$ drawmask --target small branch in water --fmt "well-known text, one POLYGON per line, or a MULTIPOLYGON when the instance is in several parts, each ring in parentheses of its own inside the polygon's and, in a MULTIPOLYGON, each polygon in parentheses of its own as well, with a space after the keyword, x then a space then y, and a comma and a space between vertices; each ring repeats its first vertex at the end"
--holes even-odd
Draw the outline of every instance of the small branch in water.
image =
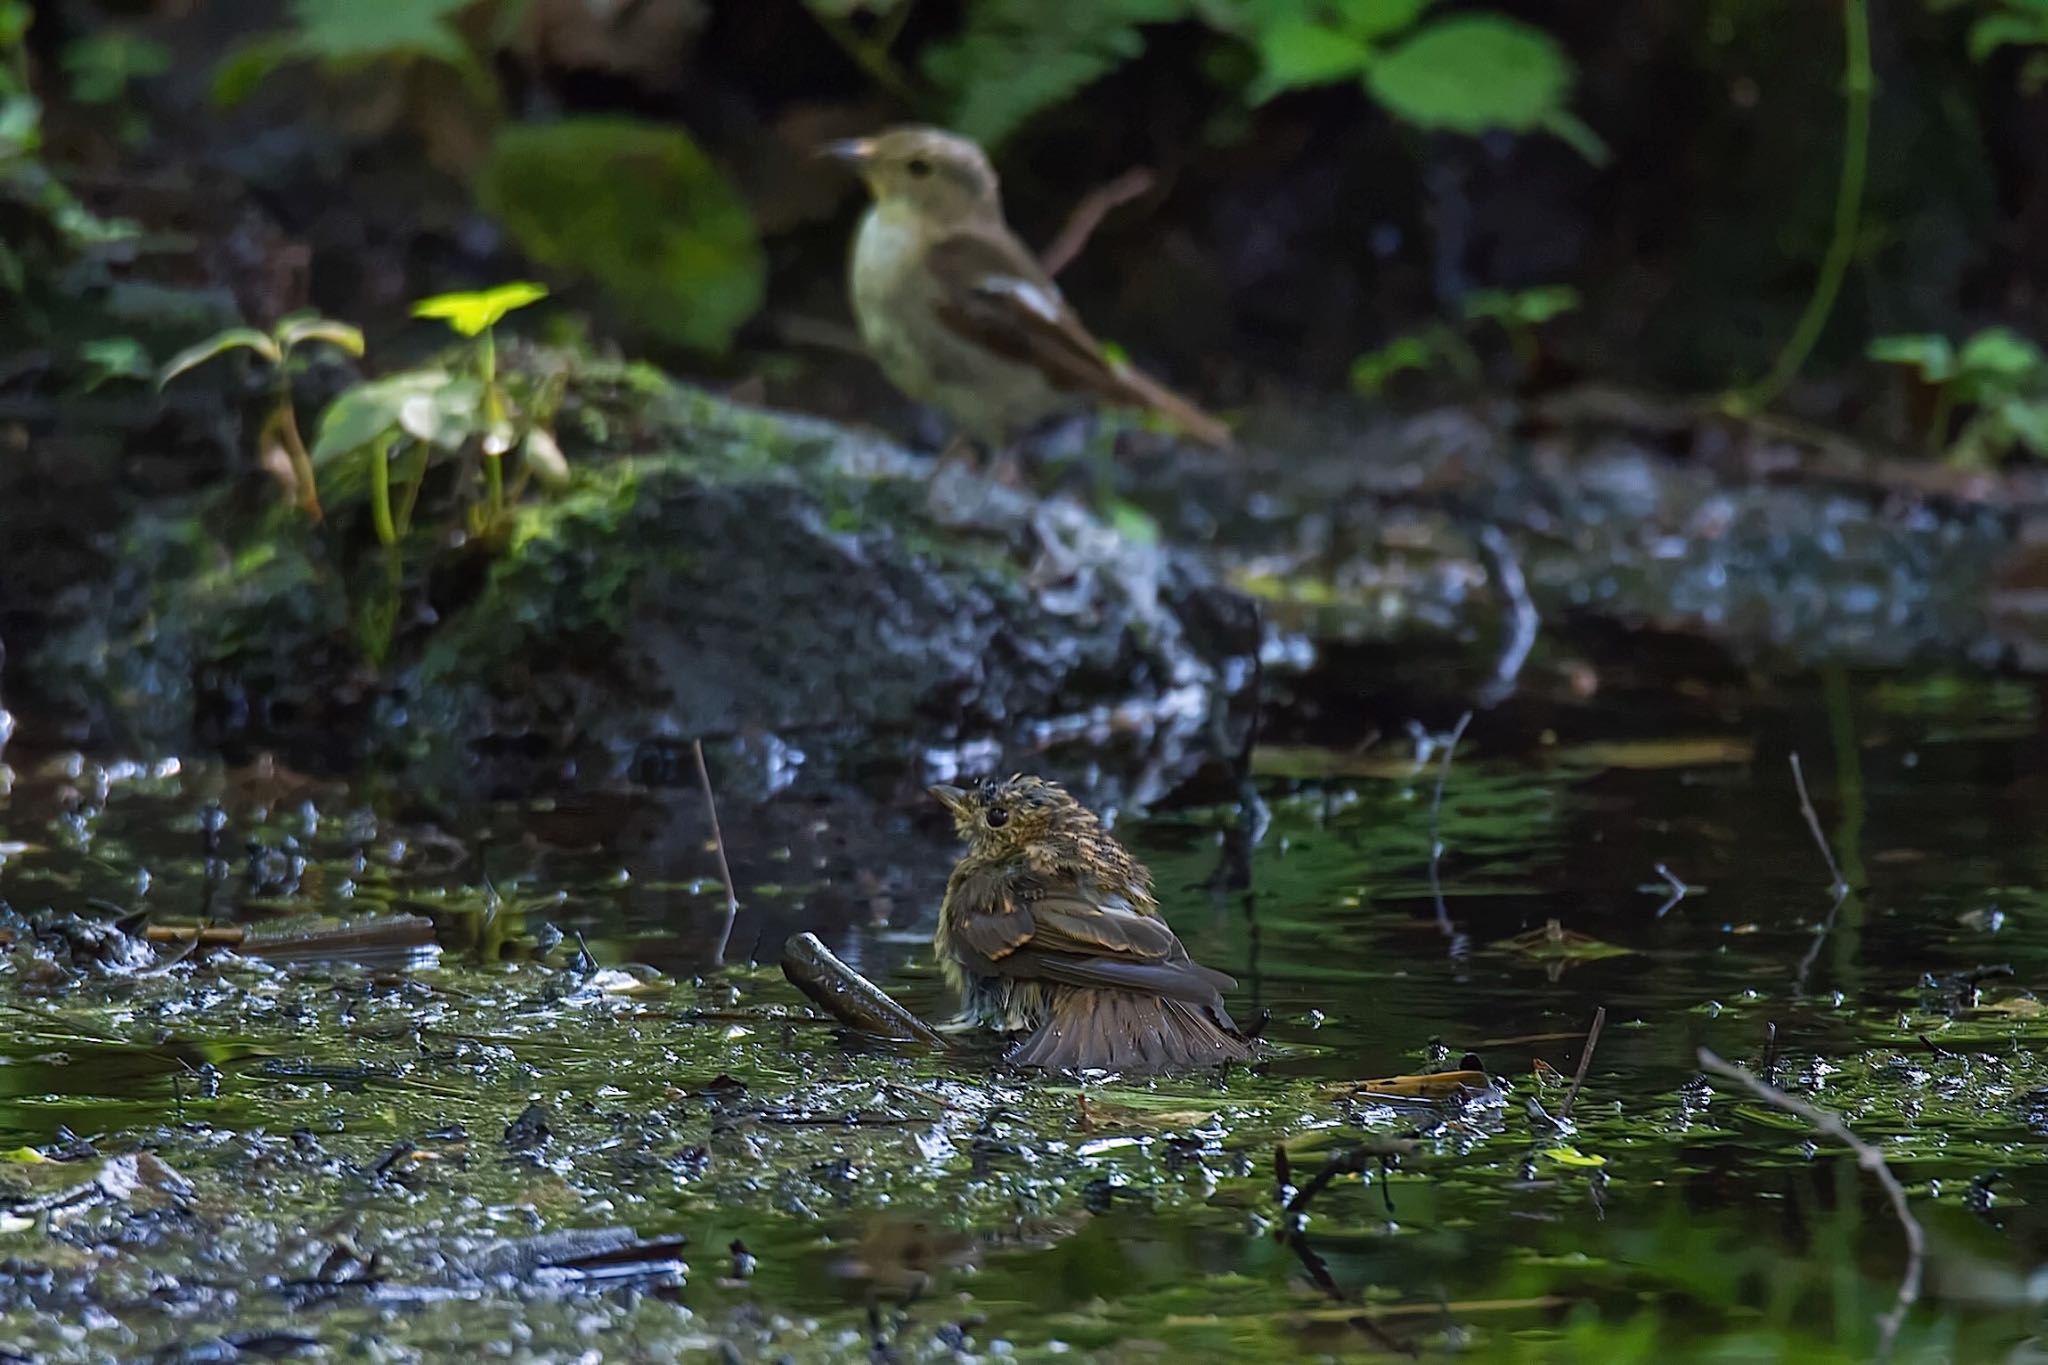
POLYGON ((1451 957, 1462 958, 1468 949, 1466 939, 1456 928, 1449 916, 1441 885, 1440 864, 1444 848, 1441 836, 1441 810, 1445 787, 1456 749, 1472 718, 1472 713, 1468 710, 1459 719, 1444 744, 1431 804, 1429 824, 1430 844, 1428 876, 1439 929, 1449 942, 1451 957))
POLYGON ((1810 797, 1804 776, 1801 757, 1795 750, 1790 756, 1790 765, 1794 778, 1802 814, 1813 838, 1824 859, 1831 878, 1830 891, 1838 904, 1849 895, 1852 889, 1843 877, 1810 797))
MULTIPOLYGON (((1339 1175, 1361 1173, 1376 1161, 1381 1169, 1383 1194, 1388 1160, 1412 1151, 1419 1145, 1412 1139, 1381 1139, 1347 1149, 1333 1157, 1284 1204, 1278 1237, 1299 1260, 1313 1283, 1334 1302, 1347 1302, 1349 1297, 1334 1279, 1324 1258, 1311 1246, 1303 1223, 1308 1204, 1339 1175)), ((1420 1353, 1413 1345, 1393 1336, 1364 1312, 1347 1319, 1348 1324, 1387 1348, 1418 1359, 1420 1353)), ((1275 1187, 1284 1193, 1292 1181, 1291 1166, 1284 1146, 1275 1146, 1275 1187)))
POLYGON ((1480 705, 1490 708, 1512 696, 1519 676, 1537 639, 1541 620, 1511 540, 1498 526, 1488 522, 1480 528, 1477 541, 1489 560, 1489 567, 1507 604, 1510 628, 1492 679, 1478 691, 1480 705))
POLYGON ((734 883, 730 869, 701 738, 692 740, 695 762, 701 791, 712 830, 715 851, 726 897, 726 919, 715 954, 715 964, 723 966, 739 906, 734 883))
POLYGON ((1101 222, 1111 211, 1150 191, 1156 185, 1156 177, 1147 167, 1135 167, 1085 195, 1075 206, 1059 233, 1040 255, 1040 263, 1048 275, 1056 276, 1079 255, 1101 222))
MULTIPOLYGON (((1670 889, 1671 893, 1655 913, 1655 918, 1662 918, 1693 892, 1703 892, 1705 888, 1693 887, 1674 874, 1665 863, 1654 864, 1653 869, 1670 889)), ((1655 891, 1654 886, 1641 888, 1646 891, 1655 891)))
POLYGON ((1597 1008, 1585 1042, 1573 1081, 1561 1105, 1557 1116, 1561 1121, 1569 1119, 1575 1100, 1588 1073, 1591 1061, 1604 1024, 1606 1013, 1605 1006, 1597 1008))
POLYGON ((1926 1233, 1911 1209, 1904 1187, 1890 1170, 1879 1149, 1855 1135, 1838 1116, 1781 1091, 1739 1065, 1728 1062, 1702 1046, 1696 1056, 1703 1070, 1738 1082, 1759 1099, 1777 1109, 1805 1120, 1818 1132, 1851 1149, 1860 1168, 1871 1175, 1889 1199, 1904 1234, 1908 1258, 1892 1310, 1878 1316, 1880 1335, 1874 1358, 1881 1362, 1888 1358, 1907 1312, 1919 1297, 1926 1253, 1926 1233))

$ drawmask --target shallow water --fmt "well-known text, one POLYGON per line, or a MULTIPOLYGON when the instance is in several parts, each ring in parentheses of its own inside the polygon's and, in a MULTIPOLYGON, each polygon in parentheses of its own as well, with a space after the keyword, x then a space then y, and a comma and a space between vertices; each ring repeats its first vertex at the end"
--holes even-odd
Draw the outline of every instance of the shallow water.
POLYGON ((1428 875, 1437 752, 1389 720, 1316 721, 1314 746, 1275 726, 1255 762, 1268 821, 1255 842, 1238 808, 1179 807, 1120 822, 1195 956, 1239 976, 1238 1017, 1267 1013, 1273 1057, 1250 1072, 1141 1085, 1049 1083, 849 1039, 816 1020, 771 964, 784 935, 806 927, 928 1016, 948 1007, 924 946, 951 850, 935 809, 807 801, 800 786, 765 808, 722 812, 744 910, 730 926, 693 791, 437 814, 392 791, 205 764, 109 765, 12 749, 13 788, 0 807, 0 895, 15 910, 286 925, 306 915, 419 914, 433 920, 437 954, 294 964, 198 954, 152 973, 64 970, 22 941, 1 960, 0 1171, 0 1339, 37 1358, 102 1361, 197 1350, 414 1360, 484 1343, 509 1358, 917 1359, 989 1354, 1286 1359, 1454 1349, 1483 1360, 1868 1359, 1907 1262, 1900 1227, 1878 1186, 1836 1145, 1698 1068, 1703 1044, 1838 1114, 1883 1152, 1929 1236, 1926 1290, 1897 1333, 1897 1359, 2031 1359, 2042 1318, 2030 1271, 2048 1259, 2048 1017, 2033 993, 2048 974, 2048 754, 2039 692, 2016 683, 1836 680, 1773 692, 1709 684, 1510 705, 1475 719, 1450 768, 1440 809, 1442 914, 1428 875), (1307 1203, 1303 1243, 1286 1241, 1275 1147, 1298 1188, 1332 1155, 1383 1137, 1415 1140, 1398 1164, 1336 1179, 1307 1203), (1453 1067, 1474 1053, 1498 1086, 1461 1106, 1360 1099, 1351 1082, 1453 1067), (1801 752, 1820 823, 1853 893, 1831 913, 1830 875, 1802 817, 1786 756, 1801 752), (623 1225, 652 1246, 578 1259, 520 1238, 623 1225), (1599 1007, 1608 1017, 1568 1125, 1553 1120, 1599 1007))

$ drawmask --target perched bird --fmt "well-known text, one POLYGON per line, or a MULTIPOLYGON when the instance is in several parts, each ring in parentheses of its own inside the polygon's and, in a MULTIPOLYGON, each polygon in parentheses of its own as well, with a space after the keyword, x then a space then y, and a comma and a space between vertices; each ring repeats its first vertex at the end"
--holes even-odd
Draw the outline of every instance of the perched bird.
POLYGON ((1027 1035, 1007 1057, 1018 1066, 1156 1073, 1250 1059, 1256 1045, 1238 1031, 1220 999, 1234 979, 1196 964, 1158 912, 1149 874, 1063 787, 1035 777, 1015 776, 970 790, 938 785, 930 793, 947 806, 968 849, 950 876, 933 945, 942 971, 961 993, 963 1021, 1027 1035))
POLYGON ((856 234, 849 271, 852 302, 863 341, 890 380, 912 398, 943 410, 974 438, 994 447, 1048 418, 1093 404, 1149 409, 1192 440, 1227 447, 1231 438, 1225 425, 1138 371, 1108 358, 1034 256, 1005 224, 995 169, 976 143, 932 127, 900 127, 870 138, 831 143, 820 152, 844 161, 860 174, 874 199, 856 234))

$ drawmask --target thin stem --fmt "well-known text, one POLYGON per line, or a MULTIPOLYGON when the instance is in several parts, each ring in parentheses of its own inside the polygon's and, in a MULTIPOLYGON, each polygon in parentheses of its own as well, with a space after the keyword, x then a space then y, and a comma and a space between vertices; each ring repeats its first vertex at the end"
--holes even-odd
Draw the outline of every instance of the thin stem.
POLYGON ((726 895, 726 918, 716 954, 716 963, 723 965, 739 906, 733 879, 728 862, 713 791, 701 739, 693 739, 692 746, 701 791, 711 825, 719 869, 726 895))
MULTIPOLYGON (((901 29, 902 20, 883 30, 873 42, 863 38, 846 18, 824 12, 821 7, 811 7, 811 13, 834 43, 879 86, 907 106, 916 107, 921 103, 920 95, 902 69, 889 54, 888 48, 901 29)), ((910 6, 907 0, 901 7, 906 19, 910 6)))
POLYGON ((1867 176, 1874 81, 1870 45, 1868 0, 1844 0, 1845 55, 1844 146, 1831 239, 1804 313, 1765 380, 1736 397, 1739 408, 1750 410, 1764 407, 1777 398, 1801 369, 1828 321, 1858 247, 1861 208, 1867 176))
POLYGON ((388 433, 376 439, 369 452, 370 466, 371 508, 375 530, 379 543, 388 549, 395 549, 398 541, 391 505, 389 464, 393 437, 388 433))
POLYGON ((1445 787, 1457 747, 1472 718, 1472 713, 1468 711, 1461 715, 1445 743, 1432 798, 1429 823, 1430 848, 1428 866, 1428 877, 1439 929, 1449 941, 1452 957, 1462 957, 1466 947, 1465 939, 1456 929, 1449 916, 1441 886, 1440 865, 1443 849, 1441 834, 1441 810, 1445 787))
POLYGON ((399 510, 396 529, 401 537, 409 532, 413 521, 415 509, 423 486, 428 464, 428 448, 424 442, 415 442, 416 459, 413 470, 405 477, 406 489, 404 500, 399 510))
POLYGON ((323 519, 323 511, 318 498, 315 473, 310 456, 299 431, 287 381, 281 388, 274 414, 274 425, 292 463, 294 475, 300 486, 300 505, 310 519, 317 523, 323 519))
POLYGON ((1597 1008, 1585 1042, 1573 1081, 1559 1109, 1558 1119, 1569 1119, 1573 1105, 1588 1073, 1591 1061, 1605 1021, 1606 1009, 1602 1006, 1597 1008))
POLYGON ((1880 1150, 1853 1133, 1838 1116, 1785 1093, 1740 1066, 1728 1062, 1702 1046, 1696 1056, 1703 1070, 1738 1082, 1763 1102, 1806 1121, 1818 1132, 1841 1143, 1853 1153, 1860 1168, 1870 1175, 1886 1195, 1900 1224, 1907 1249, 1907 1260, 1892 1310, 1878 1317, 1880 1336, 1875 1358, 1880 1361, 1888 1358, 1906 1314, 1919 1297, 1926 1253, 1926 1233, 1913 1213, 1905 1189, 1887 1165, 1880 1150))

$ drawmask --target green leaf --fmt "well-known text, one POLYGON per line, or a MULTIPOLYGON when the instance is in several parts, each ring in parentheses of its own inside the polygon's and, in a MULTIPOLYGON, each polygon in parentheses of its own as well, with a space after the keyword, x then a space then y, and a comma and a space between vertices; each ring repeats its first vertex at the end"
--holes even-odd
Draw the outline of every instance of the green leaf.
POLYGON ((442 449, 456 449, 480 429, 483 393, 480 382, 438 369, 405 373, 357 385, 340 395, 323 414, 319 434, 311 453, 316 467, 368 447, 379 439, 399 432, 442 449))
POLYGON ((1540 325, 1580 307, 1582 297, 1572 286, 1556 285, 1517 291, 1488 290, 1475 292, 1464 300, 1464 315, 1470 319, 1491 319, 1531 326, 1540 325))
POLYGON ((928 48, 923 63, 926 75, 950 97, 949 126, 988 145, 999 142, 1034 114, 1061 101, 1142 53, 1144 42, 1139 26, 1177 21, 1190 13, 1189 0, 982 0, 966 9, 966 23, 957 36, 928 48))
POLYGON ((1983 62, 2002 47, 2010 45, 2025 46, 2048 44, 2048 10, 2028 13, 2000 12, 1985 16, 1973 23, 1968 36, 1968 49, 1972 60, 1983 62))
POLYGON ((1958 359, 1958 371, 1966 376, 2019 379, 2042 374, 2048 365, 2040 348, 2030 340, 2006 328, 1994 327, 1977 332, 1964 345, 1958 359))
POLYGON ((1385 346, 1359 356, 1352 366, 1350 377, 1351 386, 1358 393, 1369 396, 1378 395, 1395 376, 1403 372, 1425 370, 1432 367, 1438 358, 1436 350, 1422 337, 1407 335, 1393 339, 1385 346))
POLYGON ((1870 342, 1866 350, 1868 358, 1883 363, 1904 365, 1916 368, 1925 381, 1936 384, 1945 383, 1955 377, 1957 370, 1954 347, 1947 337, 1934 334, 1881 336, 1870 342))
POLYGON ((268 364, 274 366, 281 364, 282 356, 272 338, 252 328, 236 327, 227 329, 178 353, 167 362, 159 374, 157 383, 160 387, 189 370, 215 357, 235 349, 246 349, 256 352, 268 364))
POLYGON ((734 331, 759 309, 765 286, 766 265, 746 203, 681 129, 611 118, 577 118, 546 126, 511 127, 500 133, 479 176, 479 197, 531 257, 552 268, 592 276, 629 312, 662 336, 707 351, 725 350, 734 331))
POLYGON ((1285 19, 1259 30, 1255 41, 1263 69, 1252 95, 1259 102, 1283 91, 1353 78, 1360 74, 1373 58, 1369 45, 1359 37, 1330 25, 1305 19, 1285 19))
POLYGON ((1427 25, 1372 64, 1364 78, 1371 93, 1395 114, 1419 126, 1476 134, 1497 128, 1524 132, 1539 127, 1563 106, 1573 78, 1573 66, 1554 40, 1541 31, 1499 15, 1471 13, 1427 25))
POLYGON ((83 342, 78 353, 91 371, 84 388, 89 392, 112 380, 120 379, 147 380, 153 375, 149 352, 137 339, 127 336, 110 336, 83 342))
POLYGON ((317 341, 328 343, 358 359, 365 354, 365 341, 362 331, 355 326, 311 313, 296 313, 281 319, 272 333, 280 349, 287 354, 301 344, 317 341))
POLYGON ((1336 0, 1334 8, 1339 26, 1355 37, 1369 42, 1410 29, 1435 0, 1336 0))
POLYGON ((459 65, 472 59, 460 34, 447 21, 473 0, 291 0, 290 11, 297 29, 292 44, 302 54, 331 64, 391 56, 423 56, 459 65))
POLYGON ((474 337, 493 326, 507 314, 545 298, 549 292, 545 286, 533 282, 517 281, 480 291, 445 293, 416 302, 411 310, 414 317, 443 319, 462 336, 474 337))
POLYGON ((301 55, 295 36, 280 33, 254 38, 235 46, 214 67, 208 96, 215 106, 225 109, 239 105, 276 69, 301 55))
POLYGON ((1999 414, 2000 421, 2016 443, 2022 446, 2035 458, 2048 458, 2048 400, 2015 398, 2000 405, 1999 414))

